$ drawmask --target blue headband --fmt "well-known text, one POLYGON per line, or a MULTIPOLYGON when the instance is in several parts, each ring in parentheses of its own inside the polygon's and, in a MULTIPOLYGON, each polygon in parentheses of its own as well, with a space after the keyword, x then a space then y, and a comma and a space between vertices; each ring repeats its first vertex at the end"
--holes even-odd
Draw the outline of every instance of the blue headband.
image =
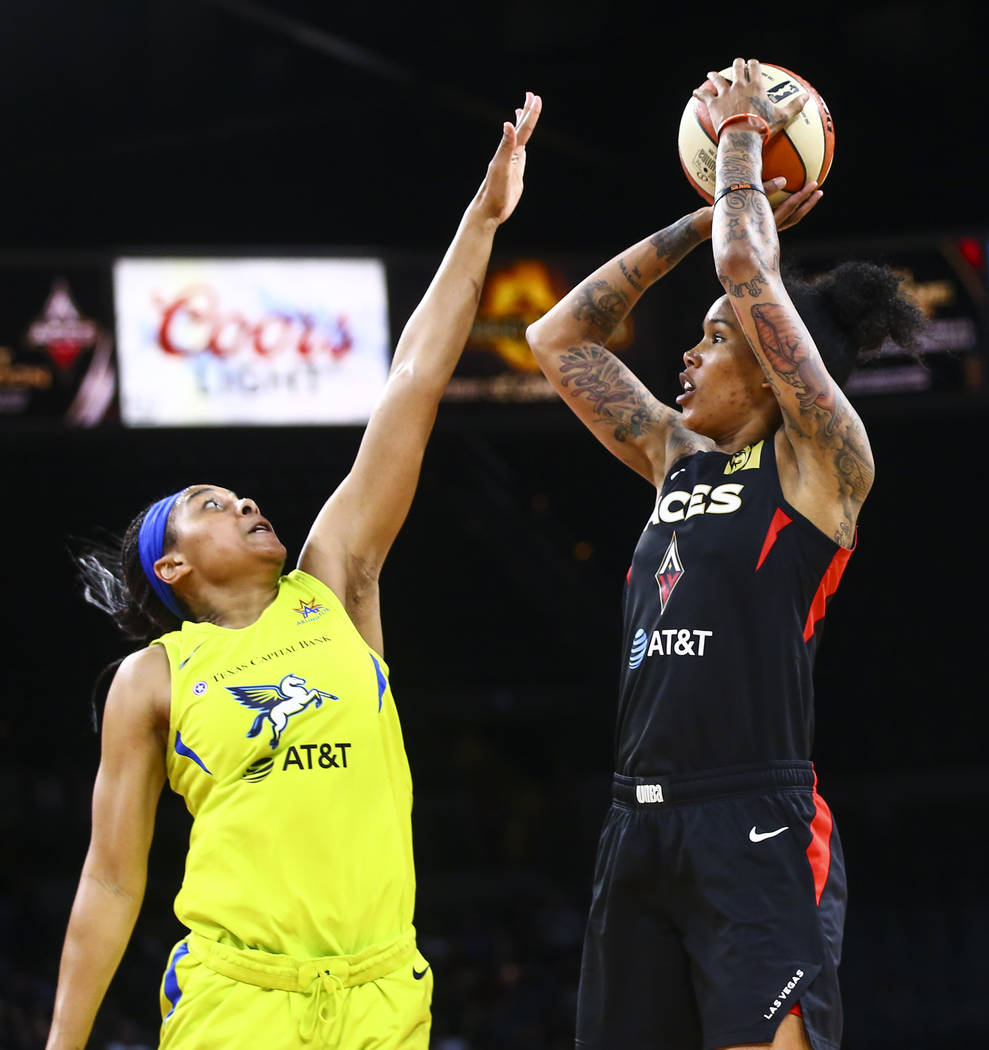
POLYGON ((144 516, 138 535, 138 550, 141 566, 153 589, 165 606, 181 620, 185 617, 171 587, 156 575, 154 565, 164 552, 164 541, 167 521, 172 508, 184 489, 154 503, 144 516))

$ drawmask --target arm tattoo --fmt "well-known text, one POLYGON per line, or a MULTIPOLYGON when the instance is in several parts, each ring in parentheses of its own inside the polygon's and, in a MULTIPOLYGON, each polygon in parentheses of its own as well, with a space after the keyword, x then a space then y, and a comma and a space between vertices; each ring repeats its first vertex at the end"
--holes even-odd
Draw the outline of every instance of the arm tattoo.
POLYGON ((765 256, 776 239, 775 222, 766 194, 754 188, 738 189, 721 196, 728 187, 737 184, 755 184, 758 141, 755 136, 731 136, 720 150, 718 157, 716 196, 719 200, 719 215, 715 225, 719 237, 726 243, 734 241, 749 241, 757 254, 765 256))
POLYGON ((629 253, 617 259, 617 267, 628 288, 611 269, 608 275, 589 278, 575 290, 571 313, 573 319, 581 323, 584 334, 589 341, 604 344, 618 326, 626 317, 648 286, 671 269, 701 241, 692 216, 685 216, 669 227, 653 235, 648 242, 656 248, 657 265, 639 255, 629 253))
POLYGON ((600 343, 605 343, 616 327, 625 317, 629 311, 630 307, 627 297, 604 280, 587 281, 580 289, 579 295, 573 309, 573 315, 575 319, 587 325, 589 338, 600 343))
POLYGON ((748 239, 748 231, 742 224, 739 215, 733 215, 727 218, 727 223, 724 224, 723 235, 726 242, 748 239))
POLYGON ((562 386, 570 388, 571 396, 584 398, 591 403, 598 417, 597 422, 604 422, 613 427, 614 437, 621 443, 631 437, 639 437, 651 429, 652 424, 660 421, 659 406, 641 383, 611 354, 601 346, 586 345, 572 347, 561 356, 559 368, 562 386))
POLYGON ((641 273, 638 267, 633 264, 630 270, 624 260, 620 258, 618 265, 629 284, 640 293, 645 290, 641 282, 641 273))
POLYGON ((748 281, 736 283, 726 274, 718 273, 719 280, 728 292, 729 296, 736 299, 743 298, 747 295, 753 298, 757 298, 768 284, 766 277, 758 273, 748 281))
POLYGON ((795 389, 802 412, 820 411, 826 416, 825 432, 831 435, 836 417, 835 385, 814 348, 805 346, 802 340, 802 333, 789 312, 775 303, 755 303, 751 311, 760 345, 772 369, 782 380, 795 389))
POLYGON ((729 186, 738 183, 753 183, 755 170, 762 146, 761 139, 754 133, 742 135, 730 133, 724 143, 724 148, 719 150, 717 161, 717 187, 716 196, 729 186))
POLYGON ((874 468, 871 463, 871 459, 860 440, 859 427, 842 416, 841 420, 844 425, 841 429, 842 445, 836 449, 834 461, 841 488, 841 494, 846 500, 850 498, 859 506, 866 499, 874 477, 874 468))
POLYGON ((656 248, 656 256, 662 265, 661 273, 666 273, 680 262, 700 241, 700 236, 695 229, 690 216, 685 216, 672 225, 652 236, 649 241, 656 248))
MULTIPOLYGON (((786 310, 773 303, 756 303, 751 310, 761 347, 775 375, 795 389, 802 413, 813 415, 822 426, 819 439, 822 447, 830 450, 845 519, 834 538, 846 547, 851 538, 850 522, 855 520, 858 510, 868 493, 875 473, 861 423, 839 400, 836 386, 815 348, 804 343, 801 331, 786 310)), ((797 432, 806 437, 808 432, 792 421, 797 432)))
POLYGON ((842 521, 834 533, 833 538, 838 545, 846 548, 850 546, 854 532, 852 525, 846 521, 842 521))
MULTIPOLYGON (((830 458, 843 517, 833 534, 836 542, 847 547, 851 541, 858 510, 869 492, 875 471, 862 423, 851 413, 797 317, 776 303, 756 301, 750 308, 765 372, 791 430, 801 440, 812 440, 830 458), (782 383, 794 389, 801 419, 780 397, 782 383)), ((719 278, 732 300, 761 297, 769 286, 766 272, 779 273, 779 245, 771 207, 762 193, 749 189, 727 193, 721 204, 722 211, 715 221, 715 254, 717 259, 719 242, 745 241, 753 255, 751 276, 744 281, 719 272, 719 278)), ((730 134, 719 147, 716 196, 735 183, 753 183, 761 141, 753 134, 730 134)))
POLYGON ((771 209, 763 206, 765 195, 755 190, 746 188, 731 192, 723 198, 720 206, 724 211, 720 218, 720 237, 727 243, 734 241, 749 241, 753 251, 762 259, 767 259, 774 244, 778 245, 771 209))
POLYGON ((829 442, 837 485, 837 494, 842 510, 842 517, 833 535, 836 542, 847 547, 852 542, 858 511, 869 493, 875 473, 874 467, 861 422, 854 415, 839 409, 832 436, 829 442))

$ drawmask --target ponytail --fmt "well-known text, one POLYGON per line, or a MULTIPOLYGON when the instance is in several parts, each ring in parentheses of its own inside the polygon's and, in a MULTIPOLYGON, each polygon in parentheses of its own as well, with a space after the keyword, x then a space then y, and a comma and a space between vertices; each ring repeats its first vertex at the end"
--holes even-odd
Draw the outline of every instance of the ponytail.
MULTIPOLYGON (((138 542, 140 528, 153 503, 135 517, 119 541, 113 536, 109 542, 88 544, 74 558, 84 597, 90 603, 108 614, 126 637, 144 642, 180 627, 182 620, 165 605, 153 588, 141 565, 138 542)), ((171 527, 166 527, 165 548, 175 542, 171 527)))
POLYGON ((856 364, 876 356, 888 340, 909 353, 915 351, 917 336, 925 321, 919 310, 900 290, 901 277, 889 267, 865 261, 848 261, 811 280, 806 280, 791 270, 783 273, 784 283, 792 301, 811 334, 829 373, 839 386, 844 386, 856 364))

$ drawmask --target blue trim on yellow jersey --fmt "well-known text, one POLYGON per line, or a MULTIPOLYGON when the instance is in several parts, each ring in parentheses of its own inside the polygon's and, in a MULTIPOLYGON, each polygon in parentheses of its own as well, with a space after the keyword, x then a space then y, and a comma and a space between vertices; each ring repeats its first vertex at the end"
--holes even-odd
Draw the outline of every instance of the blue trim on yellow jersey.
POLYGON ((201 758, 197 755, 195 751, 183 742, 180 733, 177 729, 174 747, 176 753, 182 756, 190 758, 200 766, 208 775, 212 775, 211 771, 207 768, 201 758))
POLYGON ((382 702, 384 693, 387 687, 387 681, 376 658, 373 653, 369 653, 376 672, 378 691, 378 710, 380 713, 382 706, 382 702))
POLYGON ((183 941, 178 946, 173 954, 163 979, 163 993, 171 1004, 171 1008, 165 1018, 166 1022, 172 1016, 178 1003, 182 996, 182 990, 177 980, 176 968, 179 961, 189 953, 188 943, 183 941))

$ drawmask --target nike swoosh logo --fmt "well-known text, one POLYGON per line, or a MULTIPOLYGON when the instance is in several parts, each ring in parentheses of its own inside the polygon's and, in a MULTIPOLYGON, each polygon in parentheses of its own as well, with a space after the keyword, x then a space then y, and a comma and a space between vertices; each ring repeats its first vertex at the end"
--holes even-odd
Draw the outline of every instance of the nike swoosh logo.
POLYGON ((179 667, 180 670, 183 669, 192 657, 204 643, 200 643, 185 659, 180 662, 179 667))
POLYGON ((415 980, 420 980, 424 977, 430 967, 428 965, 421 971, 417 971, 413 965, 412 974, 415 980))
POLYGON ((785 826, 770 832, 761 833, 756 831, 756 826, 753 826, 749 833, 749 840, 756 843, 776 836, 787 830, 789 826, 785 826))

